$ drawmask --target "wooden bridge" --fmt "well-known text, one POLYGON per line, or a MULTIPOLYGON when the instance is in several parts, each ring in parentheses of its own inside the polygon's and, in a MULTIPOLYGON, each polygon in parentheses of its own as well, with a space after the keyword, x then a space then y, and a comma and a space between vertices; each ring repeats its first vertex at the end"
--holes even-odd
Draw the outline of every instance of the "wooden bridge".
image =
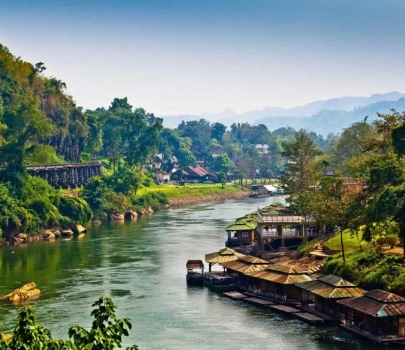
POLYGON ((76 163, 60 164, 38 165, 30 165, 26 166, 27 172, 33 176, 38 176, 47 181, 52 186, 56 188, 64 188, 64 189, 80 187, 84 185, 93 177, 102 174, 102 162, 93 162, 91 163, 76 163))

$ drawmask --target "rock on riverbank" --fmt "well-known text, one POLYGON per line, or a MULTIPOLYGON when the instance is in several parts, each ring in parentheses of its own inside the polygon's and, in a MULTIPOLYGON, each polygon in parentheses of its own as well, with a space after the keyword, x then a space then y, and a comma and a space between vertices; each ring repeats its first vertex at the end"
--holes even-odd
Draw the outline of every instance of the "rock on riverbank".
POLYGON ((252 193, 249 191, 237 191, 235 192, 227 192, 219 194, 205 195, 192 197, 180 198, 169 198, 169 206, 178 206, 195 204, 216 201, 231 199, 235 199, 247 197, 252 193))

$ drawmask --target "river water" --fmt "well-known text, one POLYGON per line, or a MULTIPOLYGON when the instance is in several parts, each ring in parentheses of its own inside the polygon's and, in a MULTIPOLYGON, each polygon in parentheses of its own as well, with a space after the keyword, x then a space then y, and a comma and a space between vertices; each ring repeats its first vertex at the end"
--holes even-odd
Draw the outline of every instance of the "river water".
MULTIPOLYGON (((271 311, 228 299, 201 287, 187 287, 185 277, 186 271, 185 264, 188 259, 204 259, 204 255, 223 248, 226 237, 224 228, 237 218, 282 198, 271 197, 258 199, 250 198, 203 204, 159 212, 150 217, 140 219, 135 223, 118 224, 96 228, 80 239, 76 238, 69 241, 43 242, 0 249, 0 296, 26 282, 35 281, 42 291, 41 297, 33 303, 41 323, 51 330, 53 337, 67 338, 67 328, 75 323, 90 329, 91 323, 91 304, 101 296, 111 296, 118 307, 118 317, 131 317, 133 328, 125 341, 125 345, 138 344, 141 350, 176 350, 243 349, 247 350, 266 349, 284 350, 299 349, 317 350, 372 349, 369 343, 359 341, 350 335, 335 328, 322 328, 310 326, 291 317, 283 316, 271 311)), ((18 308, 12 305, 0 304, 0 323, 4 324, 3 332, 10 331, 10 326, 14 325, 18 308)))

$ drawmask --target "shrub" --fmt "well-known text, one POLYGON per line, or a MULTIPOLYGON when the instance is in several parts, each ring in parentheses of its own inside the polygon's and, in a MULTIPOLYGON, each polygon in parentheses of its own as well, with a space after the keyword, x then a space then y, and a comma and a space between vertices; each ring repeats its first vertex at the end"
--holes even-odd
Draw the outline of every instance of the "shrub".
POLYGON ((44 226, 53 225, 58 225, 61 221, 65 220, 60 213, 57 207, 53 204, 49 198, 45 197, 39 197, 41 198, 36 198, 31 201, 27 204, 28 209, 30 209, 36 213, 42 222, 44 226))
POLYGON ((162 207, 162 205, 166 204, 168 203, 168 199, 166 194, 165 193, 157 192, 153 192, 151 193, 145 193, 144 195, 140 196, 132 196, 131 201, 132 205, 138 208, 152 207, 154 209, 158 209, 162 207))
POLYGON ((395 246, 399 244, 400 241, 398 236, 396 235, 388 235, 386 238, 386 244, 388 244, 389 245, 391 249, 395 246))
POLYGON ((376 241, 377 245, 380 245, 381 246, 385 244, 386 242, 386 237, 382 236, 381 236, 377 238, 376 241))
POLYGON ((58 209, 62 215, 69 218, 70 223, 80 223, 84 224, 89 222, 92 218, 93 214, 89 205, 83 198, 75 197, 61 197, 60 202, 58 209))

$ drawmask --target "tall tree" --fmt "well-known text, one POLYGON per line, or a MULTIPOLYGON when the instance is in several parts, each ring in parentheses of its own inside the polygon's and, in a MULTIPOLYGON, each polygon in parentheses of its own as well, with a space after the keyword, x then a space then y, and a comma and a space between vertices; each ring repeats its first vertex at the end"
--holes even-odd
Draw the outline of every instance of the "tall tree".
POLYGON ((281 155, 285 158, 287 162, 284 173, 281 180, 283 186, 291 193, 302 190, 307 190, 316 185, 320 176, 320 172, 315 159, 323 153, 315 145, 313 141, 305 131, 301 130, 295 134, 295 136, 291 141, 282 143, 283 150, 282 150, 281 155))

